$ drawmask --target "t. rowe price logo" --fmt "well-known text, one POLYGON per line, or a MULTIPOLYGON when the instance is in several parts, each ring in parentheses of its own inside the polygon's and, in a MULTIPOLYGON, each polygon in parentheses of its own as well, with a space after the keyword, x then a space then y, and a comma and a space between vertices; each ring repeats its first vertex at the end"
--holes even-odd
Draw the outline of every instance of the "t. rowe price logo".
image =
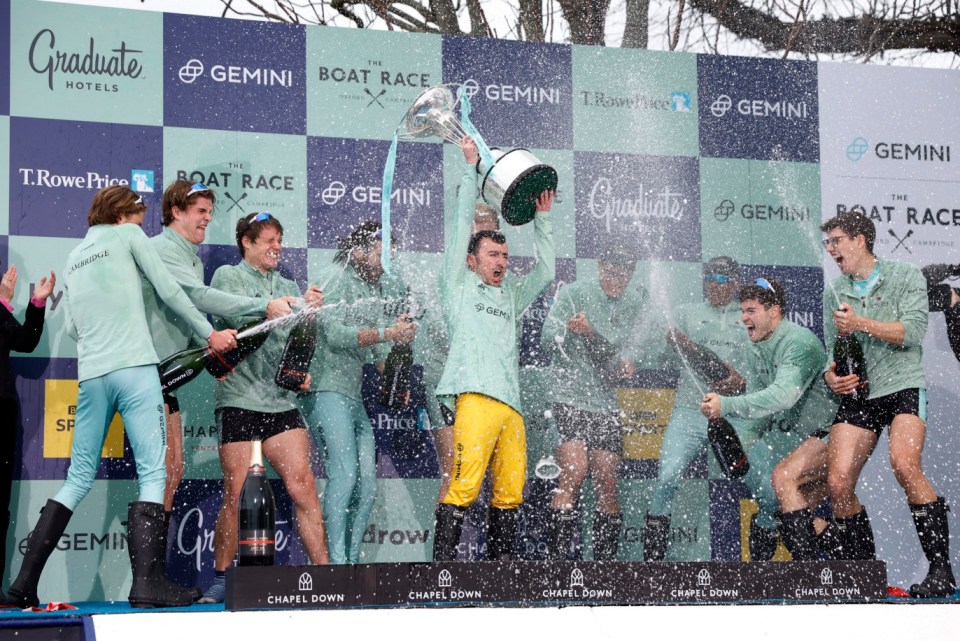
POLYGON ((588 196, 587 210, 593 218, 603 220, 608 233, 612 232, 615 220, 629 221, 636 225, 643 218, 664 219, 680 221, 686 213, 687 200, 684 194, 673 190, 669 184, 659 188, 646 188, 644 184, 635 185, 624 185, 622 194, 616 191, 612 181, 605 177, 599 177, 593 185, 588 196))
POLYGON ((630 95, 611 95, 607 93, 598 91, 579 91, 579 103, 585 106, 609 109, 644 110, 683 112, 690 112, 692 103, 689 92, 674 92, 668 97, 663 97, 644 95, 637 93, 630 95))
MULTIPOLYGON (((345 197, 349 197, 356 203, 380 204, 382 200, 382 186, 358 185, 349 188, 344 182, 333 180, 321 192, 321 201, 328 206, 336 205, 345 197)), ((432 192, 428 187, 399 187, 391 191, 390 203, 397 204, 423 206, 430 206, 432 201, 432 192)))
POLYGON ((20 185, 31 186, 62 188, 72 188, 90 190, 99 190, 109 186, 118 185, 130 185, 130 181, 123 177, 91 171, 80 174, 74 174, 60 173, 43 168, 17 168, 21 179, 20 185))
MULTIPOLYGON (((781 203, 746 203, 739 207, 740 216, 747 220, 764 220, 793 222, 797 221, 804 222, 810 220, 810 211, 808 206, 794 206, 781 203)), ((714 210, 714 218, 720 222, 726 221, 738 208, 732 200, 724 199, 714 210)))
MULTIPOLYGON (((750 117, 793 119, 805 119, 809 117, 811 111, 805 101, 794 101, 780 100, 770 101, 766 99, 751 99, 745 98, 736 102, 736 109, 739 114, 750 117)), ((734 106, 733 98, 726 94, 721 94, 710 104, 710 110, 713 115, 718 118, 724 117, 734 106)))
POLYGON ((521 86, 505 84, 489 84, 482 86, 474 79, 468 79, 463 84, 465 93, 472 99, 482 91, 483 96, 486 100, 494 102, 523 103, 530 105, 535 104, 560 104, 562 94, 561 89, 554 87, 541 87, 530 85, 521 86))
MULTIPOLYGON (((216 64, 210 67, 208 77, 215 82, 247 85, 293 87, 293 72, 287 69, 259 68, 253 68, 242 66, 216 64)), ((205 73, 204 63, 198 59, 190 59, 179 69, 178 74, 180 81, 186 84, 192 84, 205 73)))
POLYGON ((28 51, 28 62, 33 72, 46 76, 49 90, 54 90, 54 80, 58 73, 75 77, 97 77, 98 81, 89 81, 72 78, 64 81, 64 88, 68 89, 119 92, 119 85, 113 83, 107 84, 103 82, 104 78, 139 78, 144 68, 135 54, 141 54, 144 50, 129 48, 124 40, 119 45, 107 50, 99 48, 94 38, 90 36, 88 47, 81 51, 60 50, 56 46, 56 34, 52 29, 45 28, 35 34, 28 51))
MULTIPOLYGON (((931 143, 892 142, 878 142, 873 147, 874 156, 881 160, 932 162, 952 162, 950 145, 931 143)), ((870 145, 864 137, 857 136, 846 148, 846 157, 853 162, 857 162, 870 151, 870 145)))

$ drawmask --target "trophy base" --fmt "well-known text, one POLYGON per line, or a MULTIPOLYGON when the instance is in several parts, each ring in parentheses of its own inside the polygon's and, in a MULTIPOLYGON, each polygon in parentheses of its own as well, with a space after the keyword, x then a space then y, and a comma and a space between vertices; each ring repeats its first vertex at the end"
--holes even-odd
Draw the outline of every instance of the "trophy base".
POLYGON ((528 223, 535 217, 536 209, 536 200, 544 190, 556 190, 558 182, 558 175, 552 167, 542 164, 531 167, 516 178, 504 194, 501 204, 501 212, 504 219, 507 223, 517 226, 528 223))
POLYGON ((526 149, 519 148, 504 152, 496 148, 491 148, 494 164, 489 168, 481 162, 478 166, 478 171, 483 177, 480 191, 484 201, 498 212, 508 224, 519 226, 533 220, 536 210, 536 200, 543 191, 556 189, 558 182, 557 172, 551 167, 542 163, 526 149))

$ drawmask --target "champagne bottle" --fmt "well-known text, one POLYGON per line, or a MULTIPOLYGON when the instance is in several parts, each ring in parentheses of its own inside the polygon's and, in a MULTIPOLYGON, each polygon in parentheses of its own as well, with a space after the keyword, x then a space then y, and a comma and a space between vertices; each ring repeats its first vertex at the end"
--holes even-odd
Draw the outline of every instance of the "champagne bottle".
POLYGON ((604 380, 611 382, 616 381, 619 362, 618 357, 619 351, 604 337, 595 331, 582 335, 588 358, 601 375, 604 380))
POLYGON ((711 383, 716 383, 726 378, 729 374, 728 365, 711 350, 694 342, 685 334, 679 330, 673 329, 671 333, 670 344, 686 358, 691 368, 702 378, 711 383))
POLYGON ((412 347, 408 344, 395 343, 386 359, 379 395, 380 404, 392 409, 400 409, 406 406, 410 399, 411 371, 413 363, 412 347))
POLYGON ((275 382, 278 386, 293 391, 299 391, 306 380, 310 364, 315 352, 317 341, 317 328, 316 319, 313 314, 308 314, 293 327, 286 342, 275 377, 275 382))
POLYGON ((833 356, 836 366, 836 374, 841 377, 856 374, 859 378, 860 384, 850 395, 855 402, 861 402, 867 399, 869 395, 869 384, 866 378, 866 368, 862 346, 857 338, 851 334, 839 334, 834 345, 833 356))
POLYGON ((238 533, 238 563, 242 566, 273 565, 275 553, 275 505, 274 496, 266 474, 266 470, 263 464, 261 441, 252 441, 253 448, 249 470, 240 495, 239 504, 238 533))
POLYGON ((749 469, 749 463, 741 442, 732 425, 724 418, 708 420, 708 440, 724 474, 730 479, 738 479, 744 476, 749 469))
MULTIPOLYGON (((206 368, 215 378, 221 378, 231 373, 241 361, 254 352, 266 341, 270 331, 264 331, 238 339, 238 346, 231 351, 219 354, 206 345, 181 351, 166 358, 158 366, 161 382, 162 391, 166 393, 174 390, 197 377, 206 368)), ((262 319, 247 324, 238 330, 238 334, 260 324, 262 319)))

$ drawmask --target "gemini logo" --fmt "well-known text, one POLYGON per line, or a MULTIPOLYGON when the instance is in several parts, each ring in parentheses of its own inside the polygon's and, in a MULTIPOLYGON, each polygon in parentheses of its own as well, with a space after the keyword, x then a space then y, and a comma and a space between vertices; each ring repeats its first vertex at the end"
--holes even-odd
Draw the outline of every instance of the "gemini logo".
POLYGON ((509 85, 505 84, 491 84, 481 87, 475 79, 467 79, 463 84, 465 94, 471 99, 482 90, 485 99, 494 102, 510 102, 531 104, 559 104, 561 100, 561 92, 559 88, 509 85))
POLYGON ((345 184, 339 181, 332 181, 321 193, 321 199, 324 204, 330 206, 337 204, 342 199, 346 192, 346 188, 345 184))
MULTIPOLYGON (((247 85, 293 87, 292 71, 284 69, 279 70, 268 68, 252 68, 217 64, 210 67, 209 76, 212 80, 219 83, 242 84, 247 85)), ((178 75, 182 83, 191 84, 204 74, 205 68, 203 62, 197 59, 191 59, 180 68, 178 75)))
POLYGON ((853 162, 857 162, 866 154, 869 149, 869 143, 864 137, 856 137, 846 148, 846 155, 848 159, 853 162))
POLYGON ((731 97, 725 94, 722 94, 716 98, 710 107, 711 112, 714 116, 719 118, 724 116, 732 107, 732 102, 731 97))
POLYGON ((730 200, 723 200, 714 211, 714 218, 720 222, 725 222, 734 211, 735 207, 734 203, 730 200))
POLYGON ((186 84, 191 84, 199 77, 203 74, 204 66, 200 60, 195 59, 191 59, 184 65, 179 70, 178 74, 181 81, 186 84))

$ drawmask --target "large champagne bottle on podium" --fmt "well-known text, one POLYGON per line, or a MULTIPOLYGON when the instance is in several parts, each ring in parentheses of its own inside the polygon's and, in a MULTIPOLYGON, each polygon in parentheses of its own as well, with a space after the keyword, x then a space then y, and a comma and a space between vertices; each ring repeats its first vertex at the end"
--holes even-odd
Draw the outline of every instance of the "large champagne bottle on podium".
MULTIPOLYGON (((222 378, 230 373, 247 357, 261 347, 269 335, 269 331, 263 331, 237 339, 238 346, 231 351, 218 354, 206 345, 185 350, 174 354, 163 360, 158 367, 160 374, 162 392, 168 393, 194 379, 205 369, 216 378, 222 378)), ((238 335, 262 323, 262 318, 242 326, 238 331, 238 335)))
POLYGON ((401 409, 409 403, 411 387, 411 372, 414 361, 411 344, 395 343, 386 358, 381 386, 379 392, 379 400, 380 404, 392 409, 401 409))
POLYGON ((857 338, 852 334, 839 334, 834 345, 833 356, 836 366, 835 372, 840 377, 856 374, 859 378, 860 384, 850 395, 855 402, 865 401, 869 395, 869 384, 866 378, 866 368, 862 346, 857 338))
POLYGON ((316 319, 313 314, 308 314, 293 327, 286 342, 275 377, 275 383, 279 386, 292 391, 299 391, 306 380, 311 362, 315 352, 317 341, 317 330, 316 319))
POLYGON ((732 425, 722 417, 708 421, 708 440, 722 470, 729 479, 738 479, 744 476, 749 470, 749 462, 741 442, 732 425))
POLYGON ((253 441, 250 466, 239 498, 238 535, 238 563, 242 566, 252 566, 273 565, 275 553, 275 505, 274 496, 268 480, 263 462, 261 441, 253 441))

